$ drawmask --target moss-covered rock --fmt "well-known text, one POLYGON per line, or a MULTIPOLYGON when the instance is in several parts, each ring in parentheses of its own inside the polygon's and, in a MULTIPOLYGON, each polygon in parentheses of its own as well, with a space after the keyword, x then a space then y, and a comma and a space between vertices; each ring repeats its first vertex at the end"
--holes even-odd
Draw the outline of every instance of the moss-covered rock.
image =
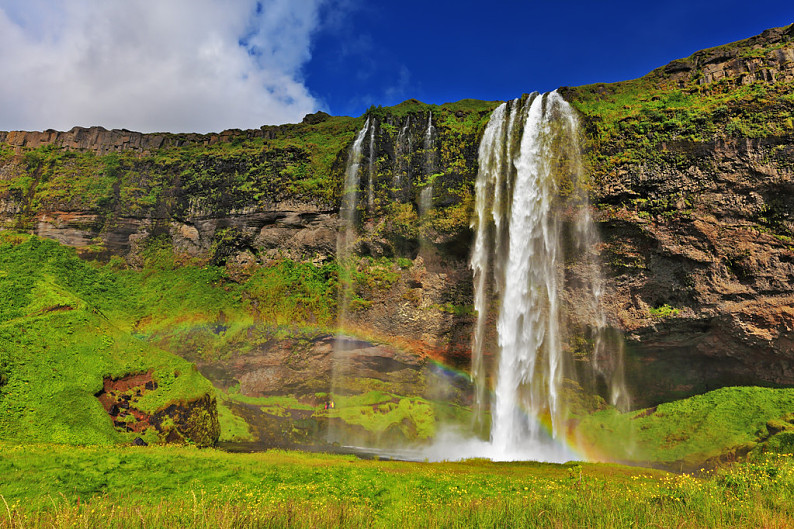
POLYGON ((216 398, 207 394, 195 400, 171 403, 153 414, 150 421, 158 431, 161 439, 170 443, 188 442, 200 446, 215 446, 220 436, 220 427, 217 410, 216 398))

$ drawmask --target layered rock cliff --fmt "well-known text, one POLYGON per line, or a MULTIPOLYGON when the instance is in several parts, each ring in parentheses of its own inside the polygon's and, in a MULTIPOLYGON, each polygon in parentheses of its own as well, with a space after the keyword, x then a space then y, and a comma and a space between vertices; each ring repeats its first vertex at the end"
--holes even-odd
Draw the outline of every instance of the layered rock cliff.
POLYGON ((598 205, 605 244, 603 256, 612 276, 610 306, 614 319, 625 332, 631 360, 628 372, 640 402, 649 403, 735 384, 790 385, 794 382, 794 142, 792 83, 794 79, 794 26, 769 30, 758 37, 698 53, 658 69, 641 80, 610 86, 599 85, 571 90, 568 95, 585 113, 595 177, 593 196, 598 205), (617 101, 629 95, 634 101, 600 114, 587 111, 605 100, 617 101))
MULTIPOLYGON (((637 405, 650 404, 731 384, 794 385, 794 99, 794 25, 669 63, 637 81, 561 89, 561 93, 581 113, 587 162, 592 179, 591 199, 603 241, 601 256, 608 276, 607 309, 610 325, 626 336, 629 382, 637 405)), ((26 230, 79 248, 86 258, 122 257, 130 267, 141 267, 146 248, 165 243, 178 254, 226 268, 231 276, 287 259, 319 265, 334 260, 345 169, 351 144, 366 118, 338 118, 317 113, 300 124, 208 135, 142 134, 93 128, 68 131, 0 133, 0 222, 6 228, 26 230)), ((467 101, 438 107, 409 101, 392 108, 373 108, 365 115, 375 124, 363 147, 355 253, 361 278, 355 286, 357 304, 346 324, 382 339, 466 367, 473 321, 471 276, 467 262, 471 241, 470 221, 479 138, 495 103, 467 101)), ((566 272, 577 274, 575 259, 566 272)))

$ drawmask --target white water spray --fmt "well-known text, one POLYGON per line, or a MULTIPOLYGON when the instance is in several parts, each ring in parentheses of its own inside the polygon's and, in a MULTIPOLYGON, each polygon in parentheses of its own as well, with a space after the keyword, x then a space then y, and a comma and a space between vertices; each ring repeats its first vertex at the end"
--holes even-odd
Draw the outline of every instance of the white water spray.
POLYGON ((364 126, 357 134, 349 152, 347 163, 340 215, 340 219, 342 223, 342 229, 337 239, 337 256, 343 256, 347 254, 355 238, 355 226, 357 213, 360 178, 360 168, 363 150, 363 143, 370 126, 370 120, 368 117, 364 126))
MULTIPOLYGON (((564 380, 576 380, 572 355, 563 348, 564 328, 561 306, 566 285, 563 270, 565 237, 571 237, 590 268, 582 296, 590 307, 584 317, 595 334, 591 368, 604 375, 603 359, 621 354, 619 350, 607 351, 603 338, 607 325, 601 306, 603 286, 593 252, 597 238, 583 190, 576 187, 582 179, 582 168, 578 146, 578 124, 574 112, 558 93, 554 92, 505 103, 493 112, 479 148, 479 172, 475 187, 474 245, 470 263, 474 277, 474 303, 478 316, 474 331, 472 351, 472 376, 476 385, 475 408, 476 426, 482 426, 486 403, 486 389, 490 378, 493 384, 490 442, 479 445, 483 456, 499 459, 567 460, 574 456, 561 445, 567 424, 568 402, 564 380), (574 186, 574 195, 582 196, 573 228, 566 232, 558 203, 560 193, 557 185, 564 180, 574 186), (495 333, 498 362, 486 362, 492 307, 498 309, 495 333), (496 373, 488 377, 488 367, 496 373)), ((622 380, 614 361, 608 371, 612 395, 623 395, 622 380)), ((473 447, 478 443, 469 441, 460 445, 473 447)))
MULTIPOLYGON (((373 128, 368 117, 363 127, 357 134, 348 154, 344 186, 340 211, 340 225, 337 237, 337 259, 340 264, 339 274, 340 284, 337 325, 340 330, 344 329, 348 318, 351 295, 351 281, 349 269, 349 257, 356 239, 356 224, 358 212, 361 161, 363 156, 363 144, 369 130, 373 128)), ((349 350, 349 338, 341 331, 335 336, 332 367, 331 395, 337 394, 350 376, 349 363, 346 358, 349 350)), ((327 435, 328 443, 339 442, 341 435, 334 423, 330 423, 327 435)))
POLYGON ((427 127, 423 141, 424 161, 423 165, 424 173, 427 183, 420 193, 419 200, 419 210, 420 218, 424 218, 433 206, 433 177, 436 170, 436 153, 434 147, 434 143, 436 131, 432 123, 432 110, 428 118, 427 127))

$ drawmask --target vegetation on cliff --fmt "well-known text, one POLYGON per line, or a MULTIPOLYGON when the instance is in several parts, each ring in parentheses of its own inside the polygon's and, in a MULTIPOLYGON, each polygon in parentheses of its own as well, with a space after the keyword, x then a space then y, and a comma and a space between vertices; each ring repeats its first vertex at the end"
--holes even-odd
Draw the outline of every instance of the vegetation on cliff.
POLYGON ((577 426, 576 435, 585 445, 597 447, 617 460, 628 463, 661 465, 669 469, 691 471, 702 467, 741 459, 752 451, 790 453, 794 447, 794 389, 778 389, 751 387, 729 387, 681 400, 664 403, 652 408, 621 413, 613 409, 603 410, 584 417, 577 426))
MULTIPOLYGON (((0 356, 0 438, 21 441, 47 441, 86 444, 126 442, 139 435, 148 441, 185 439, 198 444, 251 439, 250 426, 240 418, 241 410, 258 410, 275 425, 274 443, 311 445, 322 441, 318 428, 326 428, 329 422, 383 438, 391 436, 406 441, 433 437, 438 417, 461 413, 453 403, 431 402, 423 398, 424 386, 418 373, 391 385, 362 373, 355 381, 357 396, 338 396, 339 409, 322 409, 330 399, 330 366, 323 363, 303 374, 295 387, 286 380, 269 390, 284 396, 275 398, 239 394, 239 386, 213 388, 189 361, 211 366, 230 358, 252 358, 270 346, 289 347, 287 365, 299 369, 312 360, 314 342, 336 329, 337 263, 316 266, 287 260, 248 269, 229 269, 198 259, 176 258, 170 249, 154 243, 143 250, 143 271, 125 269, 116 258, 105 265, 80 260, 72 249, 32 236, 3 231, 0 236, 0 281, 2 296, 0 356), (135 410, 147 414, 146 419, 133 414, 108 417, 112 405, 124 405, 120 397, 103 408, 97 398, 107 381, 150 372, 155 387, 137 396, 125 387, 113 394, 128 392, 135 410), (182 421, 160 420, 158 413, 176 403, 191 411, 182 421), (206 395, 212 400, 202 407, 193 405, 206 395), (140 420, 157 427, 142 431, 140 420), (215 420, 216 395, 221 432, 215 420), (307 420, 315 425, 305 432, 307 420), (180 436, 169 435, 174 428, 180 436)), ((402 273, 398 262, 368 260, 353 274, 354 292, 368 293, 393 283, 402 273)), ((263 423, 247 414, 250 423, 263 423)), ((184 412, 172 410, 172 419, 184 412)))
MULTIPOLYGON (((707 175, 718 170, 708 155, 716 143, 742 139, 760 141, 767 165, 791 171, 791 147, 794 134, 794 72, 791 47, 794 31, 793 25, 768 31, 760 36, 702 51, 659 68, 639 79, 609 84, 602 83, 562 89, 563 93, 584 117, 595 195, 604 200, 603 206, 619 206, 646 216, 690 215, 694 208, 708 209, 695 188, 679 189, 677 194, 666 193, 664 197, 655 189, 626 182, 624 194, 604 194, 602 186, 613 185, 616 177, 625 179, 627 175, 697 168, 707 175)), ((769 203, 768 215, 755 219, 761 229, 769 229, 786 236, 791 236, 790 213, 782 203, 769 203)))

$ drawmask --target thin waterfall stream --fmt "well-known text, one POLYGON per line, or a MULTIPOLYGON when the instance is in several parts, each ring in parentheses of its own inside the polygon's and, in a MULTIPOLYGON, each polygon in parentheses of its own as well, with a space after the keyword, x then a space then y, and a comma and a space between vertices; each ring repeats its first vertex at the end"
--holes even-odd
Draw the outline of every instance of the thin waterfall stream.
MULTIPOLYGON (((343 333, 348 317, 352 288, 349 266, 349 260, 357 235, 356 227, 358 212, 360 177, 360 168, 363 155, 363 145, 368 132, 375 127, 368 117, 363 127, 357 134, 348 155, 340 214, 340 228, 337 234, 337 259, 339 263, 340 285, 338 305, 337 324, 338 331, 334 341, 332 369, 331 395, 339 394, 350 375, 350 364, 347 357, 350 349, 350 338, 343 333)), ((331 422, 326 436, 329 442, 339 442, 341 435, 331 422)))

